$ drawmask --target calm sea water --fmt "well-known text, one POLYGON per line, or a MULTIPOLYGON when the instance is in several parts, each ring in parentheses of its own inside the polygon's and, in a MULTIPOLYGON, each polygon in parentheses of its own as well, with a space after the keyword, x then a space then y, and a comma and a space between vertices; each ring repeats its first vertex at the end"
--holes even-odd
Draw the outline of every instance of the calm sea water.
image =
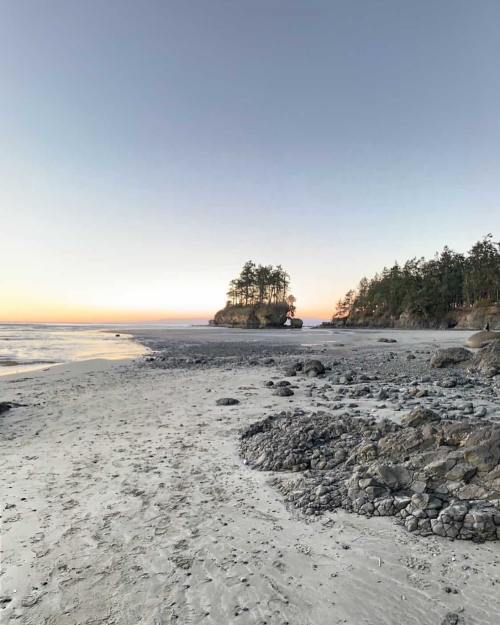
POLYGON ((146 352, 145 348, 134 340, 130 335, 120 333, 118 337, 110 330, 103 327, 72 325, 22 325, 0 324, 0 376, 15 373, 44 368, 51 365, 97 358, 112 359, 118 359, 138 356, 146 352))

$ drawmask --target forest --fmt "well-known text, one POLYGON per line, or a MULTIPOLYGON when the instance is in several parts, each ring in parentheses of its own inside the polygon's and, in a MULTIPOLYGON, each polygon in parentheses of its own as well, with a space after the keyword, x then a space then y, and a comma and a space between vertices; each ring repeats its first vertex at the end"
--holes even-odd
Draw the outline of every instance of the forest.
POLYGON ((295 298, 289 292, 290 276, 279 264, 275 267, 271 265, 257 265, 251 260, 245 263, 238 277, 232 280, 227 295, 228 299, 227 306, 243 306, 269 304, 287 303, 291 312, 295 310, 295 298))
POLYGON ((494 240, 492 235, 488 234, 481 240, 475 243, 467 253, 458 253, 446 247, 431 259, 417 258, 410 259, 402 265, 396 263, 390 268, 385 267, 371 279, 363 278, 356 290, 351 290, 338 302, 332 320, 350 317, 398 317, 404 313, 425 319, 440 319, 453 309, 468 308, 481 303, 488 304, 500 301, 500 242, 494 240))

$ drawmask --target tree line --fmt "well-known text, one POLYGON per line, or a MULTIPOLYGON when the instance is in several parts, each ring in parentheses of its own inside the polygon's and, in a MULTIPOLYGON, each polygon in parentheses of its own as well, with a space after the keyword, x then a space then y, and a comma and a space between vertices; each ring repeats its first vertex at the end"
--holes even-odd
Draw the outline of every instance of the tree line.
POLYGON ((257 265, 251 260, 245 263, 238 277, 232 280, 227 295, 228 299, 227 306, 245 306, 263 304, 274 304, 287 303, 292 314, 294 310, 295 298, 289 292, 290 276, 279 264, 275 267, 271 265, 257 265))
POLYGON ((349 316, 376 317, 390 316, 397 317, 404 313, 428 319, 441 318, 453 309, 470 307, 479 303, 491 303, 500 301, 500 242, 494 241, 492 235, 488 234, 481 240, 475 243, 467 254, 458 253, 446 247, 432 259, 414 258, 407 261, 402 265, 396 263, 390 268, 385 267, 371 279, 362 278, 357 289, 349 291, 337 304, 333 319, 345 318, 349 316))

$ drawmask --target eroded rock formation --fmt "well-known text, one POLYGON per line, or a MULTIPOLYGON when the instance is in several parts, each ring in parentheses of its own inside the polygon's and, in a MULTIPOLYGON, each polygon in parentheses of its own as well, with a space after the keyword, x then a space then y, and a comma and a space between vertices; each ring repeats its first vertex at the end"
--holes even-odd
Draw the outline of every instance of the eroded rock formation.
POLYGON ((278 303, 276 304, 261 304, 245 306, 227 306, 223 309, 217 312, 210 325, 226 327, 235 327, 251 329, 280 327, 284 326, 288 318, 289 306, 287 303, 278 303))

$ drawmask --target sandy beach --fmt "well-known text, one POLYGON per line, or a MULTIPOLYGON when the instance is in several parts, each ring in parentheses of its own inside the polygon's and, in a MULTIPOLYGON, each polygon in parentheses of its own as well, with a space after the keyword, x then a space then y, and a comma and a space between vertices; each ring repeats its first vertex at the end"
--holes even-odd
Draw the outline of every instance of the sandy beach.
MULTIPOLYGON (((422 371, 436 347, 462 346, 471 332, 439 331, 254 331, 193 329, 163 330, 130 331, 147 346, 164 356, 158 360, 88 361, 0 378, 0 400, 19 404, 0 416, 0 455, 2 518, 0 613, 1 622, 25 625, 161 625, 165 624, 254 625, 494 625, 500 622, 500 541, 480 543, 411 534, 389 517, 370 518, 339 511, 310 519, 286 506, 269 473, 251 470, 239 457, 240 430, 266 416, 290 409, 339 411, 336 388, 323 389, 321 380, 293 379, 294 396, 275 396, 265 382, 281 380, 283 366, 298 355, 340 361, 339 368, 370 372, 371 359, 387 359, 389 368, 378 381, 370 382, 377 389, 400 372, 399 401, 382 403, 374 397, 344 402, 341 410, 398 420, 414 405, 426 402, 406 395, 414 371, 422 371), (218 406, 215 400, 226 397, 238 399, 237 406, 218 406), (389 344, 377 340, 389 337, 398 342, 389 344)), ((452 407, 467 401, 484 408, 490 419, 500 420, 499 385, 493 381, 484 386, 440 389, 437 401, 452 407)), ((442 374, 430 371, 429 390, 442 374)))

